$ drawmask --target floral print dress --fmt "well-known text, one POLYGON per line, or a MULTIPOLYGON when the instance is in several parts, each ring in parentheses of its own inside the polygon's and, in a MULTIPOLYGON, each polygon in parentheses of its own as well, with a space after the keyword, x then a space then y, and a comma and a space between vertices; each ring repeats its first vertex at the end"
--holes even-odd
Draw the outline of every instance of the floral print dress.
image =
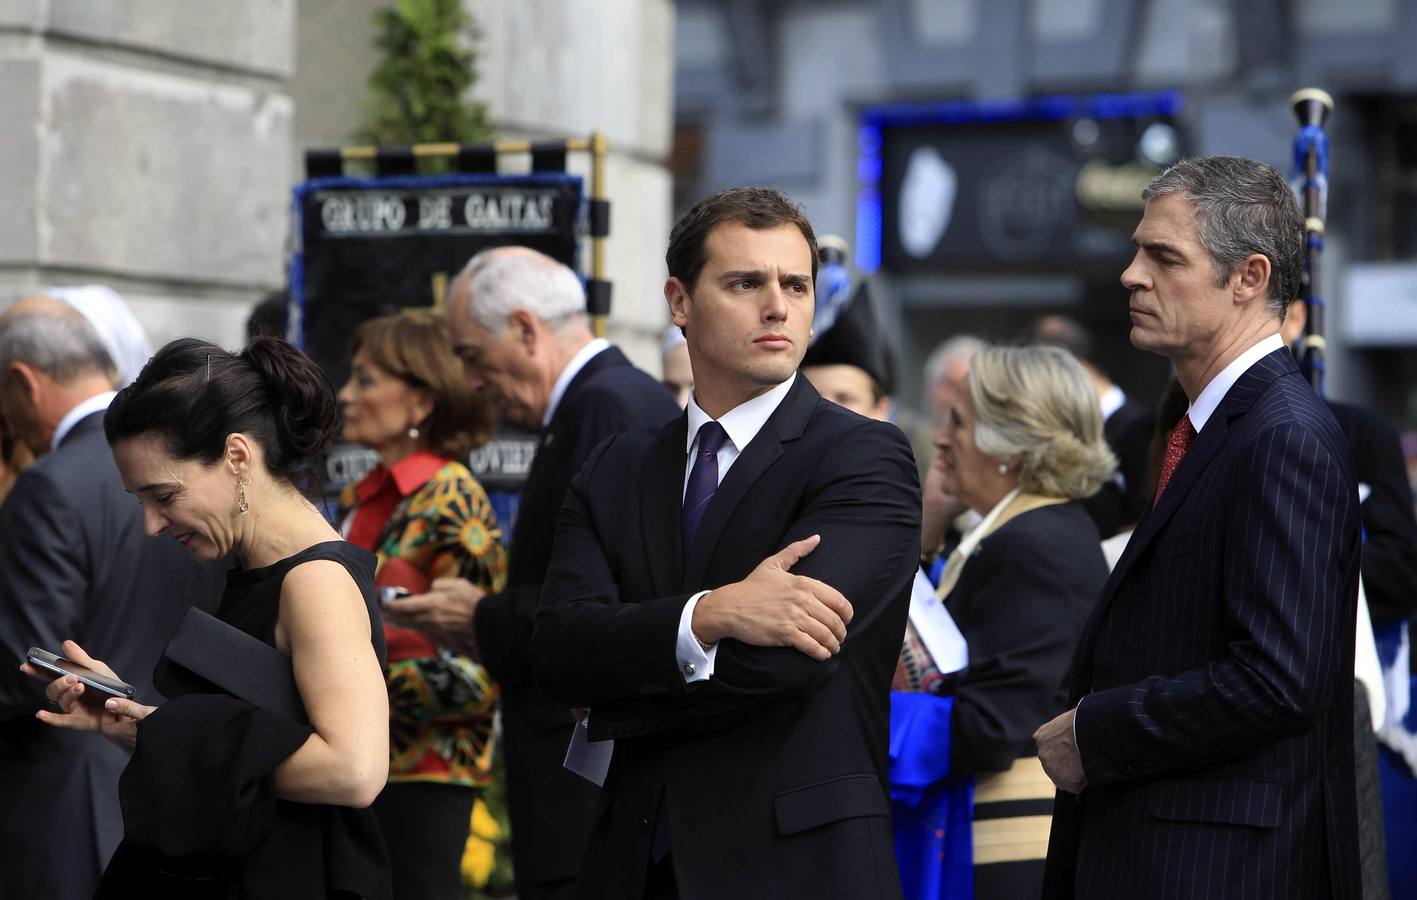
MULTIPOLYGON (((426 453, 415 453, 387 469, 381 466, 344 492, 341 505, 351 509, 349 537, 355 544, 368 539, 373 524, 365 513, 377 516, 392 503, 393 508, 370 548, 378 556, 380 584, 392 583, 423 590, 436 578, 461 577, 488 592, 499 591, 506 581, 507 559, 496 517, 485 491, 463 464, 426 453), (408 565, 422 574, 421 585, 385 577, 389 571, 407 571, 408 565)), ((499 690, 484 668, 470 659, 436 646, 417 632, 386 625, 391 725, 389 782, 426 781, 484 788, 492 779, 493 729, 499 690)))

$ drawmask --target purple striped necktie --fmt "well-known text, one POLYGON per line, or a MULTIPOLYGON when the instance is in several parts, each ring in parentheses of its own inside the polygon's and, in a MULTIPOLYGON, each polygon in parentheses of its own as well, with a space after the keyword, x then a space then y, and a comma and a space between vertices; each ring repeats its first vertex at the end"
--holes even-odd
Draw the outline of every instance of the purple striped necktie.
POLYGON ((700 427, 697 436, 697 446, 684 497, 682 508, 683 557, 687 564, 694 540, 706 509, 716 490, 719 481, 717 454, 727 439, 727 433, 717 421, 709 421, 700 427))

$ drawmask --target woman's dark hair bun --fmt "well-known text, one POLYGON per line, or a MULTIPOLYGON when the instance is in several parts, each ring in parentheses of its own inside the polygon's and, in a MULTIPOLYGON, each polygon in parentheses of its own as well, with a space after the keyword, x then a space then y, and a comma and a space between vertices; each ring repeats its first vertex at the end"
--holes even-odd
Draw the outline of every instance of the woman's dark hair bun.
POLYGON ((276 409, 277 435, 293 457, 312 457, 324 452, 333 438, 339 423, 336 399, 329 379, 310 357, 285 340, 263 335, 252 340, 240 354, 254 369, 266 386, 276 409))
POLYGON ((306 354, 282 339, 260 336, 238 355, 193 337, 176 340, 159 349, 134 382, 118 393, 107 411, 104 424, 109 444, 144 435, 161 435, 174 457, 212 463, 224 456, 227 435, 243 432, 262 446, 267 469, 276 477, 295 482, 314 472, 339 423, 335 395, 327 376, 306 354))

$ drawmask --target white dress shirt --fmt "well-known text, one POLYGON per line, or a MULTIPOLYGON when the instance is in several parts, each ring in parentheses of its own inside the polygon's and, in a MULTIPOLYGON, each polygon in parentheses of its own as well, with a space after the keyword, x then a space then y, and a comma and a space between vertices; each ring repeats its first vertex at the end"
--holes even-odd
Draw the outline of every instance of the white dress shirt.
POLYGON ((51 440, 50 451, 56 450, 75 425, 91 414, 106 410, 117 393, 110 391, 95 395, 77 405, 62 417, 56 428, 51 440))
POLYGON ((1110 386, 1101 394, 1100 399, 1101 418, 1104 423, 1123 406, 1127 397, 1120 387, 1114 384, 1110 386))
MULTIPOLYGON (((717 453, 718 483, 721 484, 729 469, 742 451, 755 437, 786 396, 797 377, 795 373, 792 377, 763 394, 732 409, 717 420, 727 434, 727 439, 717 453)), ((687 683, 707 680, 712 676, 718 644, 702 647, 691 630, 693 613, 698 603, 709 591, 701 591, 690 598, 681 614, 676 645, 676 655, 680 670, 687 683)), ((713 419, 698 406, 692 393, 687 406, 687 434, 686 457, 693 461, 700 428, 713 419)), ((686 492, 692 465, 686 464, 681 496, 686 492)))
POLYGON ((1192 403, 1188 411, 1191 423, 1198 435, 1228 392, 1244 373, 1262 358, 1285 346, 1280 335, 1276 334, 1262 340, 1243 353, 1229 364, 1206 385, 1192 403))
POLYGON ((542 422, 543 429, 549 425, 570 383, 594 357, 611 346, 605 338, 596 338, 585 345, 572 357, 555 381, 542 422))

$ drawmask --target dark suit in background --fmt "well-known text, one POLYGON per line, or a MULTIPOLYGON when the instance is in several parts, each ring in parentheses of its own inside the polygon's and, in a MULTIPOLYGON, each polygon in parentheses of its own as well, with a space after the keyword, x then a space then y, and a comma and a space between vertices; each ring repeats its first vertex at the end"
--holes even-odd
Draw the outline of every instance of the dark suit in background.
MULTIPOLYGON (((1400 442, 1396 431, 1379 415, 1361 407, 1330 401, 1329 405, 1349 443, 1360 488, 1369 489, 1360 509, 1364 531, 1361 570, 1374 631, 1380 647, 1395 639, 1394 630, 1417 609, 1417 521, 1400 442)), ((1365 897, 1386 897, 1390 891, 1395 896, 1410 896, 1417 866, 1410 862, 1410 839, 1413 832, 1411 800, 1413 781, 1409 770, 1389 748, 1378 746, 1368 713, 1367 694, 1363 690, 1362 703, 1355 699, 1355 741, 1360 838, 1365 897)), ((1389 722, 1383 733, 1389 738, 1403 730, 1389 722)))
POLYGON ((1287 349, 1264 356, 1239 378, 1191 445, 1156 507, 1140 524, 1105 588, 1079 645, 1072 682, 1077 744, 1088 782, 1081 795, 1057 794, 1044 895, 1049 897, 1256 898, 1355 897, 1359 891, 1354 790, 1352 680, 1359 541, 1357 489, 1344 436, 1326 407, 1300 375, 1287 349))
POLYGON ((31 645, 61 653, 61 641, 71 638, 137 688, 137 699, 148 704, 160 702, 150 676, 163 649, 189 605, 214 610, 222 588, 224 566, 197 564, 176 541, 146 537, 138 501, 125 492, 103 432, 101 412, 80 420, 56 449, 23 473, 0 513, 0 805, 0 895, 18 899, 91 897, 102 869, 124 833, 116 788, 128 754, 96 735, 59 729, 40 723, 32 714, 44 704, 44 685, 17 670, 31 645))
POLYGON ((503 737, 507 768, 513 854, 519 892, 528 899, 536 886, 574 878, 582 859, 598 789, 562 766, 574 722, 566 705, 549 700, 533 683, 527 659, 537 605, 550 559, 557 518, 571 481, 599 442, 628 429, 658 427, 680 412, 665 388, 630 363, 619 349, 611 347, 592 357, 570 382, 542 437, 528 476, 513 535, 507 589, 481 599, 473 622, 482 662, 501 685, 503 737))
POLYGON ((1154 415, 1150 409, 1135 401, 1128 399, 1103 422, 1103 437, 1117 460, 1117 480, 1109 480, 1091 497, 1083 503, 1096 524, 1100 537, 1105 539, 1138 522, 1151 503, 1150 447, 1154 429, 1154 415))
POLYGON ((1364 541, 1361 566, 1366 597, 1374 626, 1378 627, 1412 616, 1417 610, 1417 516, 1399 438, 1393 427, 1377 414, 1358 406, 1330 401, 1329 406, 1344 433, 1352 453, 1356 478, 1360 485, 1367 485, 1371 492, 1361 506, 1364 541))
POLYGON ((733 463, 709 503, 686 563, 682 555, 681 516, 687 441, 685 416, 658 432, 629 432, 602 446, 573 483, 559 526, 532 647, 532 664, 546 692, 568 705, 590 706, 590 737, 617 741, 579 884, 582 898, 642 897, 658 814, 665 814, 678 895, 687 898, 891 898, 901 893, 893 855, 886 781, 890 683, 900 651, 919 545, 920 493, 909 444, 897 427, 861 418, 822 398, 800 377, 771 416, 733 463), (686 685, 675 651, 682 608, 693 593, 742 580, 768 556, 815 533, 822 543, 791 570, 835 586, 855 607, 841 653, 823 663, 793 649, 756 647, 728 638, 719 643, 712 678, 686 685))

